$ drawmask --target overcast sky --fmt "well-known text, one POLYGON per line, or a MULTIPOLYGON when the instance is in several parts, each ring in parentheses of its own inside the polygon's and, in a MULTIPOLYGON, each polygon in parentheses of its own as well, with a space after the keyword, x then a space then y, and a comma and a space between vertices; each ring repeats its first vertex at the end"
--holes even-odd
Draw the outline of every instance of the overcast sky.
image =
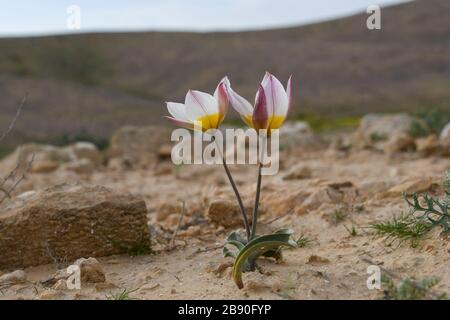
POLYGON ((0 0, 0 36, 33 35, 99 31, 177 30, 188 31, 239 30, 256 29, 305 24, 330 19, 364 11, 369 5, 376 4, 381 6, 403 2, 402 0, 146 0, 71 0, 20 0, 10 1, 0 0), (81 10, 81 30, 68 30, 67 25, 68 15, 67 8, 72 5, 77 5, 81 10))

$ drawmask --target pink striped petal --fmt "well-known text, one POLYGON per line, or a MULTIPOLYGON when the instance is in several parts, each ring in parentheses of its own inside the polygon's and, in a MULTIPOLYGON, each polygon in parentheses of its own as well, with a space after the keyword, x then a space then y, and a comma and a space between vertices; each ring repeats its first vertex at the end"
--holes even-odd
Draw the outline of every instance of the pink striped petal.
POLYGON ((266 96, 267 100, 267 107, 269 115, 281 115, 285 116, 287 114, 289 102, 288 97, 284 88, 280 81, 276 77, 269 73, 267 73, 263 80, 262 85, 265 91, 266 96))
POLYGON ((218 102, 219 106, 220 119, 219 122, 222 122, 226 115, 228 111, 229 104, 229 100, 227 91, 227 87, 231 86, 230 85, 230 82, 228 78, 224 77, 219 84, 214 93, 214 96, 218 102))
POLYGON ((271 74, 270 73, 266 71, 266 72, 263 79, 261 83, 262 86, 265 90, 267 106, 267 108, 269 116, 273 116, 274 111, 271 96, 267 98, 267 94, 271 92, 270 87, 270 78, 271 74), (269 100, 270 97, 270 102, 269 100))
POLYGON ((260 85, 255 103, 255 107, 253 111, 252 121, 254 129, 267 129, 268 121, 267 103, 264 88, 260 85))
POLYGON ((184 121, 179 120, 172 117, 166 116, 163 117, 166 118, 170 122, 175 125, 181 127, 192 130, 194 129, 194 124, 190 122, 184 121))
POLYGON ((288 100, 288 110, 287 112, 289 113, 292 107, 293 100, 292 95, 292 75, 291 75, 288 80, 287 85, 286 94, 287 92, 288 100))

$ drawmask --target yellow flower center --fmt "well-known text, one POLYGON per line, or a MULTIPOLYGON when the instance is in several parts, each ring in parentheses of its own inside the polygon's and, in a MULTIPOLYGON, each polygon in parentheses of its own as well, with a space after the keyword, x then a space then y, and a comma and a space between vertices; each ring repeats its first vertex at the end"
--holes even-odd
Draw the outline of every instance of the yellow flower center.
POLYGON ((195 125, 202 129, 202 131, 206 131, 210 129, 217 129, 220 123, 220 114, 218 113, 214 113, 216 114, 211 114, 203 116, 198 118, 195 125))
MULTIPOLYGON (((269 117, 268 122, 269 125, 267 129, 270 134, 270 131, 275 129, 279 129, 283 123, 285 119, 285 117, 284 116, 277 115, 269 117)), ((252 119, 252 115, 248 115, 243 117, 243 120, 249 127, 254 128, 253 122, 252 119)))
POLYGON ((285 119, 285 117, 283 116, 279 116, 275 115, 269 119, 269 131, 276 129, 279 129, 283 123, 285 119))
POLYGON ((243 120, 247 125, 248 126, 252 128, 254 127, 253 124, 252 119, 252 115, 247 115, 243 117, 243 120))

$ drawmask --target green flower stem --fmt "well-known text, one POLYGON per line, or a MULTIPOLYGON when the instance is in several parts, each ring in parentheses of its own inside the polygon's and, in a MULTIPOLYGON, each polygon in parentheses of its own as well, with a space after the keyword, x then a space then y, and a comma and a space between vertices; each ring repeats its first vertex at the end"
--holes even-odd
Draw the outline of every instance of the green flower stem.
MULTIPOLYGON (((219 152, 221 152, 222 163, 229 181, 233 190, 239 206, 241 214, 242 215, 246 231, 247 239, 247 241, 250 241, 251 234, 249 222, 246 214, 242 199, 232 176, 228 167, 226 163, 225 157, 221 151, 220 146, 217 144, 219 152)), ((215 138, 214 141, 216 141, 215 138)))
POLYGON ((252 229, 250 239, 251 241, 256 236, 256 232, 258 213, 259 204, 260 198, 260 194, 262 178, 262 173, 264 152, 266 147, 266 143, 267 137, 263 136, 265 137, 260 137, 262 141, 261 146, 258 170, 258 175, 256 189, 255 201, 253 210, 252 223, 252 229))
POLYGON ((251 238, 250 228, 248 220, 244 207, 242 199, 240 195, 233 179, 226 163, 224 158, 222 158, 223 160, 223 165, 231 185, 234 192, 240 208, 240 210, 244 221, 248 242, 251 238))

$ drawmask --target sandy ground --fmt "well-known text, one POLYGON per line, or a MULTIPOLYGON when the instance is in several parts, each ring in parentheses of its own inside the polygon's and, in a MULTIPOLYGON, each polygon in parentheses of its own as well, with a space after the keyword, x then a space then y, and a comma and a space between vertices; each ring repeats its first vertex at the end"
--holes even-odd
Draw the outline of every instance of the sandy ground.
MULTIPOLYGON (((326 150, 318 152, 290 152, 284 155, 281 172, 277 176, 263 177, 262 206, 265 212, 261 217, 261 232, 287 226, 292 228, 297 236, 302 234, 313 240, 310 246, 284 251, 284 262, 260 261, 261 271, 243 274, 245 289, 238 290, 230 277, 230 260, 222 258, 221 246, 229 230, 209 224, 205 213, 209 202, 217 198, 231 198, 231 190, 220 166, 187 166, 174 171, 169 163, 161 163, 155 169, 123 171, 105 169, 90 176, 80 176, 70 173, 34 174, 24 183, 22 189, 36 189, 61 182, 78 180, 107 186, 120 191, 141 195, 146 201, 149 211, 149 219, 154 241, 154 254, 131 257, 126 255, 98 258, 106 272, 106 284, 83 284, 82 290, 57 290, 45 287, 39 283, 55 272, 55 266, 49 265, 25 269, 29 282, 4 288, 0 294, 0 299, 104 299, 125 289, 131 291, 129 297, 140 299, 377 299, 383 296, 381 291, 367 289, 367 268, 372 262, 402 278, 409 277, 416 279, 432 276, 442 279, 434 290, 450 294, 450 241, 442 238, 437 229, 415 249, 406 244, 389 246, 383 239, 375 237, 366 226, 371 222, 385 220, 408 210, 400 196, 385 195, 388 189, 416 178, 441 181, 444 171, 450 169, 450 158, 420 157, 415 154, 387 155, 372 151, 354 151, 347 153, 326 150), (307 195, 328 185, 350 181, 354 185, 344 190, 342 203, 323 203, 307 208, 303 200, 307 195), (178 214, 161 221, 157 221, 158 210, 165 204, 177 205, 186 200, 187 213, 172 250, 168 244, 175 228, 178 214), (285 181, 280 177, 293 166, 300 163, 310 168, 312 176, 307 179, 285 181), (335 209, 345 213, 345 220, 335 225, 329 220, 335 209), (356 228, 358 235, 352 237, 345 227, 351 228, 353 224, 356 228)), ((256 168, 233 166, 232 170, 245 199, 251 200, 254 192, 256 168)))

